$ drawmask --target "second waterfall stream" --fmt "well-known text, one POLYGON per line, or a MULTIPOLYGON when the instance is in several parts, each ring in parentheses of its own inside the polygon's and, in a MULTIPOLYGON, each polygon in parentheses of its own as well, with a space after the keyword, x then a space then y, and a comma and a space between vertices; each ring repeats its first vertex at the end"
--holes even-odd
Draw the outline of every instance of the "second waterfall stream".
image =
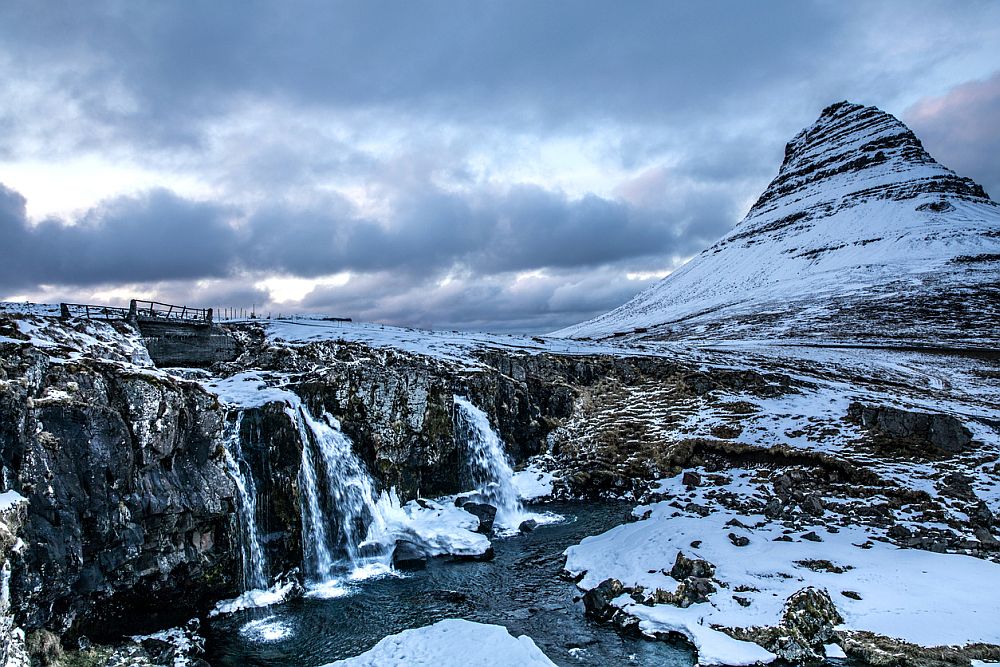
POLYGON ((306 584, 314 595, 335 595, 344 592, 337 583, 344 578, 361 578, 389 571, 394 540, 386 515, 387 503, 380 500, 375 484, 364 464, 353 450, 353 442, 341 431, 339 422, 327 413, 321 418, 314 417, 305 405, 287 408, 287 413, 297 426, 302 445, 302 459, 299 478, 302 500, 303 565, 306 584))
POLYGON ((523 521, 529 518, 539 519, 534 515, 526 515, 514 485, 514 475, 511 463, 499 435, 493 430, 487 414, 464 397, 454 396, 456 410, 456 437, 464 441, 466 449, 466 463, 469 475, 482 501, 497 508, 495 523, 505 533, 516 532, 523 521))

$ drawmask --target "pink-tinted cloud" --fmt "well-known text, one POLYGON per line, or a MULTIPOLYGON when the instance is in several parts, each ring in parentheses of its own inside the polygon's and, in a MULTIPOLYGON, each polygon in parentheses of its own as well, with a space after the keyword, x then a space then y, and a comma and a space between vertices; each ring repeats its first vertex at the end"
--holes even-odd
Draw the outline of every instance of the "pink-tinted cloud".
POLYGON ((985 187, 994 198, 1000 195, 1000 96, 1000 70, 987 79, 967 82, 957 85, 943 95, 921 99, 904 112, 903 119, 911 127, 934 157, 960 174, 971 177, 985 187))

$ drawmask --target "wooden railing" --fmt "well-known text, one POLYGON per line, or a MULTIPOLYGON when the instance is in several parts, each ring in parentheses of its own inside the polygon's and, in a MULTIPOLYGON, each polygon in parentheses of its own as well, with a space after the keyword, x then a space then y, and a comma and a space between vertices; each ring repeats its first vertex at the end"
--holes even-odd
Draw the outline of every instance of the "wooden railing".
POLYGON ((214 317, 212 308, 204 309, 181 306, 152 301, 132 300, 129 309, 134 311, 136 317, 140 319, 162 319, 192 322, 203 322, 210 323, 214 317))
POLYGON ((74 317, 82 317, 88 319, 137 321, 142 320, 159 320, 200 324, 211 324, 213 320, 213 310, 174 305, 158 302, 132 299, 129 308, 88 304, 60 303, 60 318, 67 319, 74 317))
POLYGON ((126 308, 86 304, 60 303, 60 317, 63 319, 68 319, 72 317, 82 317, 88 319, 117 320, 123 320, 128 319, 130 310, 126 308))

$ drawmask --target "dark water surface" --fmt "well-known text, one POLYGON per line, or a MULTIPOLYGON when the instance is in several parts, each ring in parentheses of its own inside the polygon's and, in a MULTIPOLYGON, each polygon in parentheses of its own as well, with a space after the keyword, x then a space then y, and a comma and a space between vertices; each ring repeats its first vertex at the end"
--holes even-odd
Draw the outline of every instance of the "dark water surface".
POLYGON ((689 667, 695 662, 691 651, 683 645, 621 636, 612 628, 585 619, 582 603, 573 601, 581 593, 572 583, 559 579, 564 549, 589 535, 596 535, 624 522, 633 505, 619 502, 548 503, 539 509, 556 512, 567 518, 564 523, 540 527, 531 534, 493 540, 496 558, 489 562, 450 562, 440 558, 430 563, 426 571, 360 582, 352 595, 331 599, 299 599, 267 609, 242 612, 215 619, 203 628, 207 635, 207 659, 214 667, 252 665, 312 667, 364 652, 385 636, 450 617, 505 626, 514 635, 528 634, 549 658, 560 665, 645 665, 689 667), (261 641, 239 632, 246 623, 253 621, 284 628, 290 633, 277 641, 261 641))

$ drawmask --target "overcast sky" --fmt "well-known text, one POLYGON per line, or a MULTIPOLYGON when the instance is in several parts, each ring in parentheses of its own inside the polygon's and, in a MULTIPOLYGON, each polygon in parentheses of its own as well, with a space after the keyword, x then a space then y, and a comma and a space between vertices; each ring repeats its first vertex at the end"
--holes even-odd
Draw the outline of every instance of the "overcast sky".
POLYGON ((646 2, 472 1, 248 2, 7 2, 0 3, 0 300, 119 302, 134 296, 202 306, 252 306, 265 313, 316 311, 374 321, 436 328, 544 332, 588 318, 618 305, 711 243, 736 223, 779 168, 785 142, 835 100, 875 104, 910 124, 936 159, 1000 195, 1000 2, 646 2))

